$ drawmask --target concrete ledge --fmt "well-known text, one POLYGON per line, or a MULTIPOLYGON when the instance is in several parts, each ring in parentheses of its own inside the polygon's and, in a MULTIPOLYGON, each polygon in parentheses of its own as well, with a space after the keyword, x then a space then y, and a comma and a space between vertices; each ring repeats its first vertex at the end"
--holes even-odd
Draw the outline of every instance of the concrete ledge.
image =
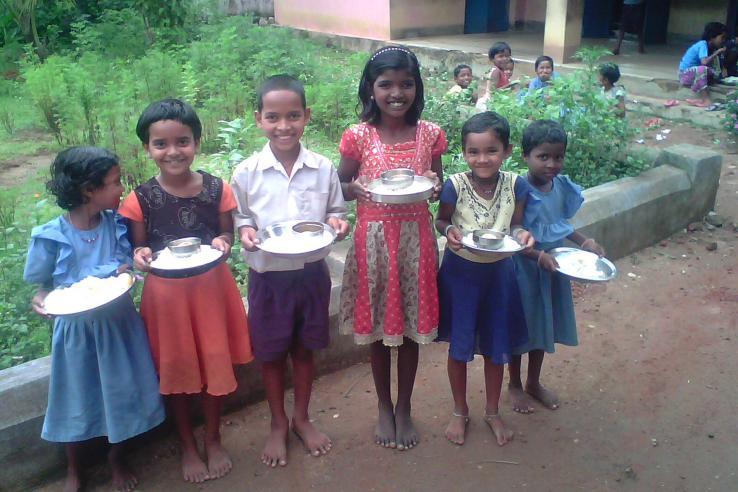
MULTIPOLYGON (((574 226, 603 243, 610 258, 618 258, 655 243, 703 216, 713 208, 723 159, 719 154, 699 147, 684 144, 665 148, 655 158, 656 167, 636 177, 622 179, 586 190, 584 205, 573 221, 574 226)), ((26 490, 64 471, 64 459, 61 447, 44 442, 39 437, 46 405, 50 360, 47 356, 0 372, 0 462, 4 463, 0 471, 1 490, 14 491, 26 490)), ((316 354, 316 365, 319 375, 368 359, 368 347, 355 345, 351 337, 338 335, 338 309, 344 261, 349 242, 336 244, 327 261, 334 284, 331 294, 330 317, 331 347, 316 354)), ((227 408, 236 408, 262 398, 263 392, 257 364, 237 368, 239 389, 227 399, 227 408)), ((159 436, 168 431, 166 427, 134 440, 134 445, 159 436)))

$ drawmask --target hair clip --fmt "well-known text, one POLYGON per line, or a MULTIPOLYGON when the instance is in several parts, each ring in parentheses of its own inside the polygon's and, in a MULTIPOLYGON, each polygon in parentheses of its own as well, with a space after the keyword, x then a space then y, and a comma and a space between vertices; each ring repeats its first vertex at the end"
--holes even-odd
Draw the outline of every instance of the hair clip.
POLYGON ((382 54, 391 51, 400 51, 409 55, 412 53, 407 49, 402 47, 394 46, 387 46, 389 47, 384 47, 382 48, 373 55, 370 59, 370 61, 372 61, 377 57, 382 54))

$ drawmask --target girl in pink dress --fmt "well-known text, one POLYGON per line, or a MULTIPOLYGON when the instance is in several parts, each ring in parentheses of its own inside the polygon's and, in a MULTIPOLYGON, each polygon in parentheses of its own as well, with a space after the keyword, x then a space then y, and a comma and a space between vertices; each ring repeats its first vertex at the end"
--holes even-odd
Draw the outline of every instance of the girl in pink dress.
POLYGON ((419 119, 424 106, 423 84, 416 55, 402 46, 388 46, 375 52, 365 66, 359 86, 359 97, 363 106, 361 123, 345 130, 340 146, 341 160, 338 172, 346 200, 357 200, 357 218, 352 247, 347 255, 341 297, 341 332, 354 335, 357 344, 371 344, 371 363, 378 400, 379 414, 375 434, 376 444, 402 450, 411 448, 417 444, 418 436, 411 419, 411 399, 418 361, 418 343, 428 343, 436 339, 438 322, 438 297, 436 280, 438 251, 427 202, 393 205, 372 202, 366 185, 388 169, 408 168, 435 181, 434 200, 440 191, 442 175, 441 155, 448 149, 445 134, 439 126, 419 119), (398 384, 397 405, 393 405, 390 384, 391 357, 389 349, 398 346, 398 384))

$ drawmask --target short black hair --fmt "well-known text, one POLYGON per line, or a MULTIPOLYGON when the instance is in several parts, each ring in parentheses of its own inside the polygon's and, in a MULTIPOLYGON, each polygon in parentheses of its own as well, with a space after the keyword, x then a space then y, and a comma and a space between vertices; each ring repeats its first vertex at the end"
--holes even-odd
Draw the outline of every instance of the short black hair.
POLYGON ((554 65, 554 61, 550 56, 544 55, 540 55, 535 61, 534 68, 536 71, 541 63, 546 61, 550 62, 553 71, 554 65))
POLYGON ((172 120, 177 121, 191 128, 195 142, 200 140, 202 132, 202 125, 193 107, 190 105, 178 99, 169 98, 151 103, 143 112, 139 118, 136 127, 136 133, 142 143, 149 144, 149 130, 151 125, 159 121, 172 120))
POLYGON ((97 189, 103 186, 105 178, 111 168, 119 165, 119 157, 106 149, 95 147, 71 147, 59 153, 51 165, 50 170, 51 178, 46 184, 47 190, 56 197, 56 201, 59 207, 65 210, 71 210, 87 202, 84 191, 97 189))
POLYGON ((471 73, 472 70, 470 66, 465 64, 459 64, 454 68, 453 72, 454 78, 458 77, 462 69, 469 69, 471 73))
POLYGON ((511 54, 511 47, 506 42, 497 42, 493 44, 490 48, 488 52, 488 58, 493 59, 497 53, 502 53, 505 51, 509 51, 511 54))
POLYGON ((727 27, 723 24, 719 22, 710 22, 705 25, 701 39, 707 41, 727 32, 727 27))
POLYGON ((621 75, 618 65, 614 63, 609 62, 599 65, 599 73, 612 84, 615 84, 619 80, 621 75))
POLYGON ((420 72, 420 65, 415 54, 405 46, 392 46, 382 47, 374 53, 367 62, 362 73, 359 85, 358 95, 362 109, 359 116, 360 120, 374 125, 379 122, 381 115, 379 108, 372 97, 373 84, 382 73, 388 70, 407 70, 414 79, 416 91, 415 98, 410 108, 405 114, 405 121, 411 125, 416 125, 424 108, 424 87, 420 72))
POLYGON ((566 149, 568 141, 567 135, 560 123, 552 120, 538 120, 529 124, 527 128, 523 131, 521 146, 523 155, 526 156, 536 147, 545 143, 563 143, 566 149))
POLYGON ((465 152, 466 146, 466 138, 469 133, 483 133, 490 131, 494 133, 507 148, 509 146, 510 134, 510 127, 508 121, 503 117, 497 113, 492 111, 487 111, 477 114, 468 119, 464 124, 461 131, 462 148, 465 152))
POLYGON ((260 113, 263 108, 263 97, 269 92, 283 90, 285 90, 293 92, 300 96, 303 109, 307 108, 306 98, 304 85, 299 79, 287 74, 278 74, 268 78, 262 83, 257 92, 257 108, 260 113))

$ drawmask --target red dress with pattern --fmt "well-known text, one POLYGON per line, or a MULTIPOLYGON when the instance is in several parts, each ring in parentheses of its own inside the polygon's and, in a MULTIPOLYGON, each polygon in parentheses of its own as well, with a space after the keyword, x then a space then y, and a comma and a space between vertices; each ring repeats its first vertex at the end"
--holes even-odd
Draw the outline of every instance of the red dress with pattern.
MULTIPOLYGON (((438 250, 427 202, 401 205, 383 204, 371 202, 357 204, 357 217, 352 246, 347 255, 341 297, 341 333, 354 334, 356 343, 365 344, 381 340, 385 345, 394 346, 402 344, 404 336, 420 343, 428 343, 436 339, 438 323, 438 296, 436 278, 438 263, 438 250)), ((418 175, 430 170, 432 160, 445 152, 448 144, 443 130, 435 124, 420 120, 417 125, 416 136, 413 141, 390 145, 383 144, 374 125, 363 123, 352 127, 344 132, 340 146, 341 155, 361 163, 357 174, 372 180, 378 178, 383 171, 396 168, 412 168, 418 175)))

